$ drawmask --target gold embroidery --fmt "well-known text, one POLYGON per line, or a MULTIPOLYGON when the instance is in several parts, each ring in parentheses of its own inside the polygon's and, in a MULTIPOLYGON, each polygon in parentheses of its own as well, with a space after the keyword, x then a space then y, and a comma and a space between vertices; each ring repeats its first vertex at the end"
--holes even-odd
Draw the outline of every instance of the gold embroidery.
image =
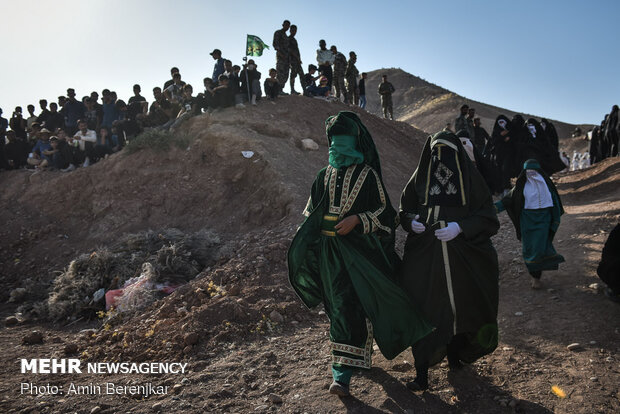
POLYGON ((361 172, 356 180, 352 190, 344 206, 341 206, 341 210, 339 215, 341 218, 350 210, 358 195, 365 180, 368 173, 371 169, 368 165, 365 165, 361 172))
POLYGON ((349 189, 352 177, 353 174, 357 166, 356 164, 352 165, 347 168, 343 182, 343 184, 339 206, 341 207, 345 205, 347 198, 349 195, 349 189))
POLYGON ((391 230, 389 227, 382 225, 378 218, 381 213, 385 210, 387 201, 386 198, 385 193, 378 175, 375 171, 371 169, 375 177, 377 187, 379 192, 381 204, 380 208, 374 212, 367 212, 368 216, 369 216, 373 223, 373 231, 375 230, 375 226, 384 231, 391 234, 391 230))
POLYGON ((366 318, 367 337, 364 349, 345 344, 331 343, 332 351, 336 351, 343 352, 362 357, 365 359, 358 359, 342 356, 332 355, 332 362, 362 368, 370 369, 372 364, 372 347, 374 338, 373 333, 373 328, 370 320, 366 318))
POLYGON ((329 213, 336 214, 340 213, 340 206, 334 206, 335 200, 335 195, 337 176, 337 169, 332 167, 330 176, 329 181, 329 213))
POLYGON ((336 232, 332 231, 325 230, 321 230, 321 234, 327 236, 332 237, 336 237, 336 232))
POLYGON ((323 220, 330 221, 336 221, 338 220, 338 216, 332 215, 324 215, 323 218, 323 220))
POLYGON ((312 208, 312 197, 310 196, 307 203, 305 208, 302 214, 307 217, 310 215, 310 212, 312 208))
POLYGON ((370 231, 370 224, 367 216, 366 213, 361 213, 357 216, 359 216, 361 221, 362 221, 364 232, 364 234, 368 234, 370 231))
POLYGON ((364 356, 365 350, 365 348, 353 347, 355 346, 345 344, 335 343, 331 343, 331 346, 332 350, 351 354, 355 355, 364 356))

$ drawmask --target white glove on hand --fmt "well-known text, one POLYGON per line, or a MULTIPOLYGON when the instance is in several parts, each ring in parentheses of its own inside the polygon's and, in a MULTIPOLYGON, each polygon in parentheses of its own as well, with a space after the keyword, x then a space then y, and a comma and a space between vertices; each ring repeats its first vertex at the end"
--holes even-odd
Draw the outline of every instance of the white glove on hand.
POLYGON ((435 231, 435 236, 441 241, 446 241, 444 242, 450 241, 457 237, 462 231, 458 223, 454 222, 449 222, 445 228, 439 229, 435 231))
POLYGON ((424 224, 421 223, 416 220, 421 216, 417 215, 416 215, 414 219, 412 220, 411 225, 412 230, 417 234, 423 233, 425 231, 425 227, 424 224))

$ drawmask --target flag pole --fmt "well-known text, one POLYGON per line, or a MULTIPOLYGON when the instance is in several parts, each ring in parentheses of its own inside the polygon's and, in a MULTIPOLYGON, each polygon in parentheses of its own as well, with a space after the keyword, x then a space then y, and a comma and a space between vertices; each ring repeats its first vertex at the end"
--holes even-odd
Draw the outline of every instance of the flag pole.
POLYGON ((248 102, 251 102, 250 89, 249 79, 248 72, 247 56, 243 57, 243 58, 245 69, 246 82, 247 88, 248 98, 248 102))

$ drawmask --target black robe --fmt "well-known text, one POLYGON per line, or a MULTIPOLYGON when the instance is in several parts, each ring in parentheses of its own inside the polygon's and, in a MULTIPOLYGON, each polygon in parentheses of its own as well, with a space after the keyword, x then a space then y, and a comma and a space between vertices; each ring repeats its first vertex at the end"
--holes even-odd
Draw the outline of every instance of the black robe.
POLYGON ((498 193, 506 189, 511 189, 510 178, 514 176, 515 172, 518 168, 517 143, 512 132, 513 128, 512 123, 505 115, 499 115, 495 121, 491 137, 491 142, 492 152, 495 156, 491 168, 495 169, 497 179, 493 186, 493 192, 498 193), (505 130, 509 133, 502 135, 503 129, 499 124, 500 119, 506 121, 506 125, 505 130))
POLYGON ((556 151, 560 150, 559 149, 559 137, 556 129, 553 123, 544 118, 542 118, 540 123, 548 137, 549 141, 556 151))
POLYGON ((456 339, 461 344, 457 357, 462 361, 472 362, 496 349, 498 338, 497 322, 498 296, 498 267, 497 254, 489 238, 497 232, 499 225, 491 197, 483 178, 468 158, 458 138, 452 133, 443 131, 428 139, 416 170, 401 195, 400 214, 402 226, 408 233, 400 275, 403 286, 421 309, 423 314, 436 329, 413 346, 413 353, 417 364, 427 362, 432 365, 441 361, 446 354, 448 344, 456 339), (457 222, 463 231, 453 240, 446 242, 439 241, 434 234, 436 229, 445 227, 448 222, 457 222), (455 157, 442 167, 444 155, 430 155, 435 146, 440 146, 444 142, 449 142, 439 151, 451 151, 447 147, 458 149, 455 157), (415 215, 420 215, 419 221, 425 225, 426 230, 418 235, 411 230, 411 222, 415 215), (438 172, 447 170, 452 171, 442 176, 438 172), (435 173, 431 171, 431 166, 436 167, 435 173), (443 190, 435 190, 443 185, 443 190))
POLYGON ((553 146, 549 140, 547 135, 541 125, 534 118, 529 118, 526 123, 527 132, 525 140, 523 143, 521 156, 524 158, 523 162, 530 159, 537 159, 543 169, 549 176, 566 168, 562 161, 557 150, 553 146), (530 127, 535 128, 535 134, 530 131, 530 127))
POLYGON ((610 233, 602 251, 602 257, 597 269, 597 273, 599 276, 609 287, 616 295, 620 295, 620 224, 618 224, 610 233))

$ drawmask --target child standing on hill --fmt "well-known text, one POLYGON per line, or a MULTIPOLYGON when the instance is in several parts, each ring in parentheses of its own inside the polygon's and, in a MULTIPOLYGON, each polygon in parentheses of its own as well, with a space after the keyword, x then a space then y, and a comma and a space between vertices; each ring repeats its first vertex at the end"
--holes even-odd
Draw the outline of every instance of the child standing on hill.
POLYGON ((564 212, 560 198, 555 186, 536 160, 530 159, 524 163, 522 171, 518 177, 515 185, 503 199, 495 203, 498 212, 506 210, 516 229, 517 237, 522 243, 522 250, 525 263, 532 278, 532 289, 538 289, 542 286, 540 280, 543 270, 557 270, 559 264, 565 261, 564 257, 556 252, 552 244, 553 239, 560 223, 560 217, 564 212))

